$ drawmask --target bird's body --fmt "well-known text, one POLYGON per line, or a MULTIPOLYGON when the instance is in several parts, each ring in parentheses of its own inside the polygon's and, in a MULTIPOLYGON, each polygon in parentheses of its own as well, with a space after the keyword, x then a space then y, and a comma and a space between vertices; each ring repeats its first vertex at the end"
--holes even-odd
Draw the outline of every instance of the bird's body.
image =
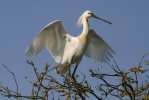
POLYGON ((59 69, 61 69, 60 73, 62 74, 66 73, 68 69, 67 68, 72 64, 76 63, 78 65, 82 59, 82 57, 84 54, 84 52, 86 48, 86 44, 81 42, 77 37, 71 37, 71 40, 68 42, 67 42, 69 46, 65 48, 67 49, 64 50, 64 53, 61 63, 58 68, 59 69), (66 68, 63 70, 64 67, 68 67, 66 68))
POLYGON ((67 33, 63 27, 61 21, 57 20, 49 24, 44 28, 41 31, 35 38, 27 48, 26 50, 26 54, 29 56, 33 56, 40 52, 45 46, 48 49, 52 56, 59 65, 57 67, 58 72, 61 74, 62 74, 66 73, 69 69, 71 64, 72 64, 76 63, 76 67, 74 73, 73 72, 73 76, 75 72, 77 67, 82 59, 83 55, 85 55, 88 57, 98 61, 105 62, 108 60, 109 62, 109 60, 108 56, 112 57, 111 53, 108 51, 114 52, 110 47, 101 37, 96 34, 94 30, 90 29, 89 30, 88 20, 90 17, 94 17, 109 23, 112 24, 109 22, 99 18, 94 15, 89 11, 85 11, 81 16, 78 21, 78 22, 79 25, 83 25, 83 30, 81 34, 79 36, 75 37, 71 36, 68 34, 67 33))

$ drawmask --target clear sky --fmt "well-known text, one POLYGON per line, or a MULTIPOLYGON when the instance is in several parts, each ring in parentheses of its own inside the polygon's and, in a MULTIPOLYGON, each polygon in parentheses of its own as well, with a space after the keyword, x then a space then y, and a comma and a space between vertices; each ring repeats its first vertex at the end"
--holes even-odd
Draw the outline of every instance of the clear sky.
MULTIPOLYGON (((15 0, 4 0, 0 2, 0 64, 3 63, 8 67, 15 73, 19 86, 19 91, 23 94, 30 94, 30 89, 31 85, 24 78, 24 76, 28 76, 30 80, 34 80, 34 74, 32 69, 26 62, 26 60, 33 60, 35 64, 39 71, 42 71, 45 62, 51 63, 51 67, 57 65, 56 63, 47 50, 45 49, 36 56, 31 58, 27 57, 24 52, 26 48, 32 40, 38 33, 41 29, 49 23, 55 20, 61 20, 65 29, 70 35, 74 36, 78 36, 82 31, 82 27, 77 28, 76 24, 78 19, 82 13, 86 10, 90 10, 97 16, 104 19, 112 22, 112 26, 96 19, 89 19, 90 28, 93 28, 99 36, 100 35, 111 47, 117 53, 114 55, 114 59, 117 63, 121 69, 127 70, 131 67, 138 64, 143 54, 148 53, 149 51, 149 0, 130 0, 132 1, 126 0, 121 1, 119 0, 113 0, 109 1, 105 0, 87 1, 79 0, 69 1, 47 0, 43 1, 15 0)), ((78 74, 80 69, 86 76, 90 76, 89 69, 96 69, 103 65, 105 69, 111 73, 108 64, 98 62, 96 63, 92 60, 88 58, 84 57, 78 68, 77 72, 78 74)), ((14 81, 12 75, 9 74, 7 70, 0 65, 0 81, 7 86, 14 90, 16 90, 14 81)), ((54 71, 50 73, 56 77, 58 75, 54 75, 54 71)), ((3 98, 0 94, 0 100, 8 98, 3 98)), ((97 84, 101 82, 96 80, 97 84)), ((114 63, 113 62, 112 58, 110 63, 114 63)), ((101 68, 101 72, 105 72, 101 68)), ((149 57, 145 58, 149 60, 149 57)), ((91 81, 91 78, 87 79, 91 81)), ((13 98, 9 100, 14 100, 13 98)))

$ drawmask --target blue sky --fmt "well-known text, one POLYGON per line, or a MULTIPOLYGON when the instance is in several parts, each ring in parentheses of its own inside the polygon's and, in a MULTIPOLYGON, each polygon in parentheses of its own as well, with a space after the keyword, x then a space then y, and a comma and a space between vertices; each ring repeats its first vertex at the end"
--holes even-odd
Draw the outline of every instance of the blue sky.
MULTIPOLYGON (((31 85, 24 79, 24 76, 28 76, 30 80, 34 80, 35 76, 34 76, 32 68, 27 64, 26 65, 26 60, 33 60, 35 64, 39 71, 42 71, 45 62, 51 63, 51 67, 57 65, 56 63, 47 50, 45 49, 36 56, 31 58, 27 57, 24 52, 26 48, 32 40, 38 33, 41 29, 49 23, 55 20, 61 20, 65 29, 70 35, 74 36, 78 36, 82 31, 82 27, 77 28, 76 24, 78 19, 82 13, 86 10, 90 10, 97 16, 106 20, 112 22, 112 26, 96 19, 89 19, 90 28, 93 28, 96 32, 99 35, 111 46, 116 53, 114 56, 114 59, 117 63, 121 69, 127 70, 131 67, 138 64, 143 54, 148 53, 149 51, 149 5, 148 7, 149 1, 145 0, 141 1, 140 0, 130 1, 126 0, 124 1, 112 0, 107 1, 103 0, 93 1, 78 1, 80 0, 72 1, 52 1, 48 0, 42 1, 29 1, 12 0, 14 1, 7 0, 3 0, 0 4, 0 63, 4 64, 8 67, 15 73, 19 86, 20 90, 19 91, 23 94, 29 94, 31 85)), ((88 58, 84 57, 78 68, 80 70, 89 77, 90 73, 89 74, 89 69, 96 69, 100 67, 98 65, 102 66, 111 73, 109 66, 107 64, 98 62, 96 63, 92 60, 88 58)), ((14 81, 11 75, 0 64, 0 80, 5 86, 9 86, 11 89, 16 90, 14 81)), ((51 74, 58 78, 58 75, 54 75, 54 70, 51 74)), ((0 99, 5 99, 1 96, 0 94, 0 99)), ((113 62, 112 58, 110 63, 114 63, 113 62)), ((90 77, 89 79, 91 82, 92 80, 90 77)), ((148 60, 149 57, 145 58, 148 60)), ((101 68, 101 72, 103 71, 101 68)), ((97 84, 101 82, 99 81, 97 84)), ((76 72, 79 73, 79 71, 76 72)))

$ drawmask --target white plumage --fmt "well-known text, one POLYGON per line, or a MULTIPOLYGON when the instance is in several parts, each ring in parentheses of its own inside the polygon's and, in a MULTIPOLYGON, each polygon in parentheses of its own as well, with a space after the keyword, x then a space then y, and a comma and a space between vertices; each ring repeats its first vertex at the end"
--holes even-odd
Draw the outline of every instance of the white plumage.
POLYGON ((99 19, 108 23, 111 24, 111 23, 107 21, 97 17, 90 11, 85 11, 81 16, 78 21, 78 25, 83 25, 83 30, 81 34, 77 37, 74 37, 68 34, 67 33, 63 27, 62 22, 59 20, 54 21, 50 23, 39 32, 39 33, 30 44, 27 48, 25 52, 26 52, 26 55, 31 56, 29 57, 34 56, 39 53, 42 49, 46 47, 52 56, 59 65, 57 67, 58 72, 61 74, 63 74, 67 72, 71 64, 77 63, 74 71, 73 74, 74 76, 77 67, 82 59, 83 54, 84 55, 96 61, 105 62, 109 61, 110 60, 109 57, 113 58, 113 57, 110 52, 115 53, 107 43, 99 36, 96 33, 93 29, 89 29, 88 23, 88 19, 92 17, 99 19))

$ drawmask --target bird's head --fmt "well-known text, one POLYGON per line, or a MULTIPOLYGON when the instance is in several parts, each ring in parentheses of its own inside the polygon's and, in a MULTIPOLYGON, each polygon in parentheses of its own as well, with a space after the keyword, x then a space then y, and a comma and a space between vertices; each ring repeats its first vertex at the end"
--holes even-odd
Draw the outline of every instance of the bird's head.
POLYGON ((88 21, 89 18, 95 18, 101 20, 110 24, 113 24, 110 22, 105 20, 98 17, 94 15, 91 11, 88 10, 84 12, 80 17, 77 23, 77 25, 81 26, 82 25, 84 21, 88 21))

